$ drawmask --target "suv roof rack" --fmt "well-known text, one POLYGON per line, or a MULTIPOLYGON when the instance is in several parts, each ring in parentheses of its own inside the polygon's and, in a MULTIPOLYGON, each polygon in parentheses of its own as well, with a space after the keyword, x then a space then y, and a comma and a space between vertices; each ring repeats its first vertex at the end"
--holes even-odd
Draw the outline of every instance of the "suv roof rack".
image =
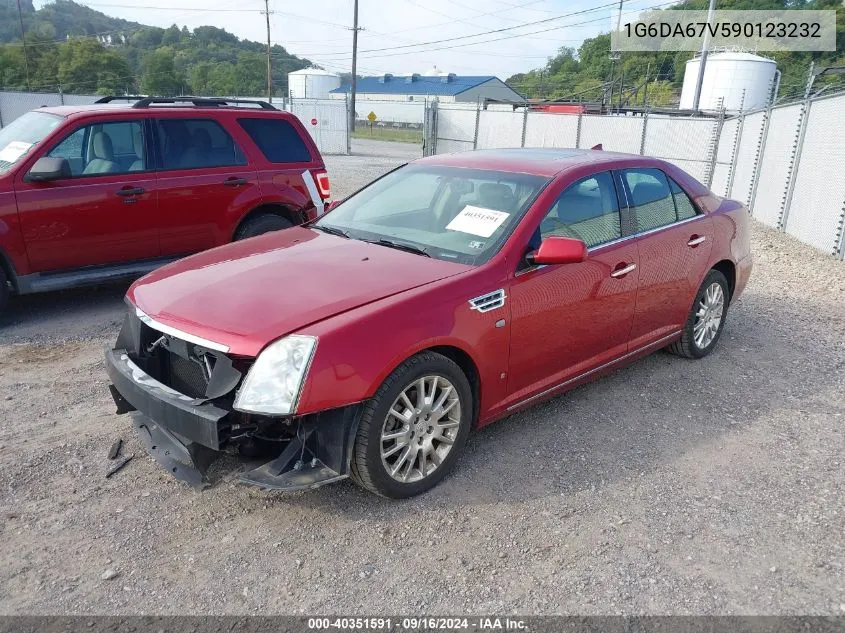
POLYGON ((147 98, 147 97, 136 95, 112 95, 108 96, 105 96, 98 99, 93 103, 98 104, 102 104, 109 103, 113 101, 127 100, 128 101, 138 101, 147 98))
POLYGON ((198 107, 221 107, 244 104, 255 105, 264 110, 278 110, 273 105, 265 101, 240 99, 197 97, 192 96, 164 97, 122 96, 105 96, 94 102, 99 104, 122 100, 135 101, 132 108, 146 108, 155 104, 166 104, 189 103, 198 107))

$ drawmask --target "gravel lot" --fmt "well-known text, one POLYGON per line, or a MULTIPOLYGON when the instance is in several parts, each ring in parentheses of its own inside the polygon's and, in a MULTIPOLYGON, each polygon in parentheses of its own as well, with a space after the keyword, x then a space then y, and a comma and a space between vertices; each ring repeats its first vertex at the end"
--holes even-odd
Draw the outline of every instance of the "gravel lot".
MULTIPOLYGON (((733 306, 718 350, 704 361, 688 361, 661 353, 474 434, 454 474, 430 494, 401 503, 370 496, 347 481, 303 494, 266 493, 225 482, 200 494, 172 479, 145 455, 126 417, 114 416, 101 357, 103 348, 113 342, 121 319, 123 286, 28 297, 15 302, 0 335, 0 613, 65 614, 381 613, 776 614, 843 614, 845 600, 845 265, 775 232, 756 227, 752 238, 757 265, 745 296, 733 306), (107 449, 120 436, 135 459, 112 479, 105 479, 107 449)), ((417 149, 367 142, 354 157, 327 157, 336 197, 342 197, 417 149)))

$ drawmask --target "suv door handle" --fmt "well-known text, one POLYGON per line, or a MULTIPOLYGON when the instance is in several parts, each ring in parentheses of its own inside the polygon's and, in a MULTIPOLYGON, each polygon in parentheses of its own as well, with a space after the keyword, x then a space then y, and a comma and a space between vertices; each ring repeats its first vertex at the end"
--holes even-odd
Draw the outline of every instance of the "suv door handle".
POLYGON ((246 185, 248 182, 248 180, 244 178, 237 178, 233 177, 224 181, 223 184, 226 186, 235 186, 246 185))
POLYGON ((145 188, 130 188, 121 188, 114 193, 119 196, 134 196, 141 195, 145 193, 145 188))
POLYGON ((692 235, 687 243, 687 245, 693 248, 701 244, 706 240, 706 236, 700 236, 696 234, 692 235))
MULTIPOLYGON (((615 269, 610 275, 611 277, 616 278, 620 278, 625 276, 637 268, 636 264, 631 263, 623 267, 615 269)), ((623 266, 623 264, 618 265, 623 266)))

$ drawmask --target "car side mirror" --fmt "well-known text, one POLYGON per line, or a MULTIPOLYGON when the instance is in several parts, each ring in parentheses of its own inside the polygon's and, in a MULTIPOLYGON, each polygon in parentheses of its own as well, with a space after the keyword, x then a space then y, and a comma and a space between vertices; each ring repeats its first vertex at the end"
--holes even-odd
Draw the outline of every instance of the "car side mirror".
POLYGON ((531 265, 550 265, 576 263, 586 261, 588 253, 586 244, 581 240, 565 237, 548 237, 542 241, 538 250, 525 256, 531 265))
POLYGON ((342 200, 335 200, 331 202, 330 202, 326 208, 326 212, 327 212, 332 210, 342 202, 342 200))
POLYGON ((70 165, 67 159, 59 157, 45 157, 38 158, 24 178, 28 181, 44 182, 67 178, 72 176, 70 165))

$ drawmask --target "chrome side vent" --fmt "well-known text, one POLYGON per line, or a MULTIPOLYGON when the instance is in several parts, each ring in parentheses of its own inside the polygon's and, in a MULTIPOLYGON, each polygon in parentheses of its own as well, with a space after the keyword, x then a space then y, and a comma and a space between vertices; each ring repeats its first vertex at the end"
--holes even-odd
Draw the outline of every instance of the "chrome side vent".
POLYGON ((472 310, 476 310, 481 313, 484 313, 504 306, 506 296, 503 288, 475 298, 469 301, 472 310))

